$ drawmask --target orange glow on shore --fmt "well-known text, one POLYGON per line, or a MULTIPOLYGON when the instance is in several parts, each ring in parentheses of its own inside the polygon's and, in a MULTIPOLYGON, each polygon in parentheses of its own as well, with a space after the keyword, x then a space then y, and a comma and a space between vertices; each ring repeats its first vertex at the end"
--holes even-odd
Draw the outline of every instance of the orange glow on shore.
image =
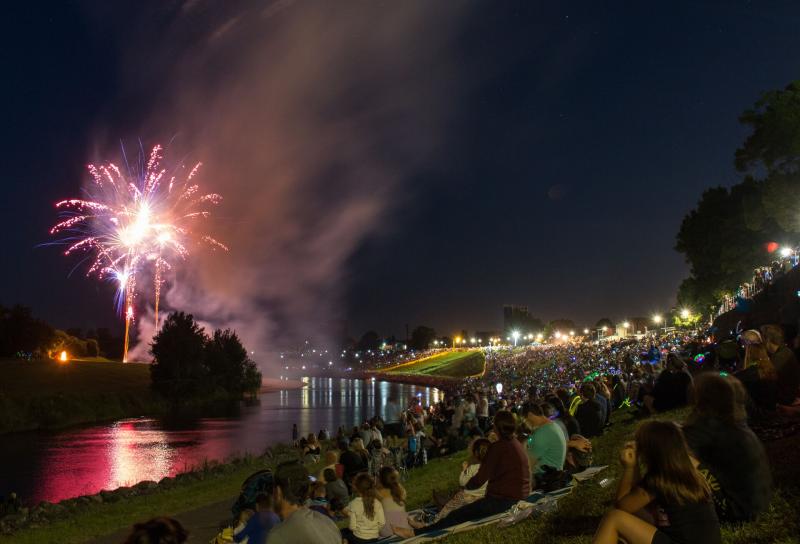
POLYGON ((64 349, 60 354, 58 360, 63 363, 69 362, 68 361, 68 355, 66 351, 64 349))

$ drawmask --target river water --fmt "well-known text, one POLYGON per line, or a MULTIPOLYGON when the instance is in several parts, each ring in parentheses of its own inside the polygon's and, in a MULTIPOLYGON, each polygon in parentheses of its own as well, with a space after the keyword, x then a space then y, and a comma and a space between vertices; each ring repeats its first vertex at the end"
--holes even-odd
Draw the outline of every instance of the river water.
POLYGON ((0 496, 14 490, 26 504, 34 504, 43 500, 51 502, 134 484, 144 480, 157 481, 166 476, 173 476, 207 460, 223 460, 231 456, 246 453, 261 454, 268 445, 291 442, 292 423, 296 423, 301 435, 327 428, 333 434, 340 424, 348 428, 383 411, 391 392, 402 402, 412 396, 421 396, 424 405, 439 401, 440 392, 433 388, 377 381, 328 378, 308 378, 306 388, 262 393, 259 404, 243 408, 235 417, 207 418, 175 424, 152 418, 123 419, 115 422, 52 432, 17 433, 0 437, 0 496))

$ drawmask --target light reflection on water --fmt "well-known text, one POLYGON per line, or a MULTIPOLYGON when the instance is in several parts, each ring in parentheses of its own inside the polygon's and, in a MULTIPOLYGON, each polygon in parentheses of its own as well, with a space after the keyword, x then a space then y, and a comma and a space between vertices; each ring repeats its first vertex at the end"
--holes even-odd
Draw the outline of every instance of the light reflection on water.
POLYGON ((236 454, 261 452, 269 445, 290 441, 292 424, 296 422, 301 435, 326 428, 333 434, 340 424, 348 429, 379 412, 383 417, 388 398, 393 391, 404 407, 411 396, 419 396, 425 406, 440 400, 439 390, 424 387, 383 382, 325 378, 310 378, 306 388, 262 394, 260 405, 243 408, 238 417, 200 419, 175 427, 156 419, 145 418, 121 420, 117 422, 50 433, 21 433, 4 436, 0 456, 0 496, 15 490, 26 503, 32 504, 42 500, 55 501, 148 480, 156 480, 182 472, 207 460, 222 460, 236 454))

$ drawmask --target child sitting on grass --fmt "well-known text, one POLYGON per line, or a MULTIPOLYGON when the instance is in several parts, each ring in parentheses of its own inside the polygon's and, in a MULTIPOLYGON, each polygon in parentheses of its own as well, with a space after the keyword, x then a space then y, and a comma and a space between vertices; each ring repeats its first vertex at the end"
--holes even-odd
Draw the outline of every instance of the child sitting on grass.
POLYGON ((342 511, 349 501, 349 493, 346 485, 342 479, 337 477, 334 469, 326 468, 323 472, 325 485, 326 495, 331 511, 338 514, 342 511))
POLYGON ((281 521, 278 516, 274 511, 272 495, 264 494, 259 494, 255 502, 256 511, 249 518, 244 525, 236 529, 233 536, 234 542, 246 542, 249 544, 263 544, 266 540, 268 534, 272 527, 281 521))
POLYGON ((621 539, 630 544, 719 544, 721 540, 719 523, 712 500, 709 486, 693 464, 682 432, 674 422, 648 421, 639 427, 635 436, 635 442, 628 443, 620 452, 620 461, 624 469, 617 492, 616 508, 603 518, 592 541, 597 544, 615 544, 621 539), (654 525, 633 514, 653 505, 657 507, 654 525), (640 467, 644 468, 644 474, 639 476, 640 467))
POLYGON ((350 544, 364 544, 378 541, 381 528, 385 525, 385 518, 384 513, 373 478, 369 474, 361 473, 355 478, 353 487, 357 497, 351 501, 345 511, 349 518, 349 527, 342 530, 342 537, 350 544))

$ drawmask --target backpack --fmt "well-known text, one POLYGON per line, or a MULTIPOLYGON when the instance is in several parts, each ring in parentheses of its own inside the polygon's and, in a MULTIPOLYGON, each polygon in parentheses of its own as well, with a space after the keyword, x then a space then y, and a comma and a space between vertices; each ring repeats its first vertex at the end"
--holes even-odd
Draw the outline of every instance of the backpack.
POLYGON ((271 470, 266 469, 256 472, 248 477, 242 485, 241 491, 239 496, 231 509, 234 519, 237 519, 242 511, 248 509, 254 510, 256 500, 259 495, 271 495, 274 487, 274 477, 271 470))
POLYGON ((562 470, 558 470, 551 466, 544 465, 542 474, 535 474, 535 485, 536 489, 546 492, 552 492, 569 486, 572 480, 572 476, 567 472, 562 470))

